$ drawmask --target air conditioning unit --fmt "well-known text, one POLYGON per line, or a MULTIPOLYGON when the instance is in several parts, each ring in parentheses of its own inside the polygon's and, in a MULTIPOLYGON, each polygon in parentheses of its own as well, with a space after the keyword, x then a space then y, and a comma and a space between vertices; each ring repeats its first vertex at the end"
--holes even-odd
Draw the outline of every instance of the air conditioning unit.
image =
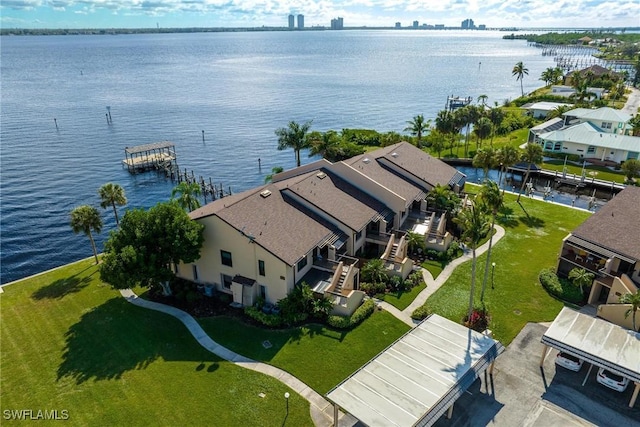
POLYGON ((271 195, 271 191, 269 190, 264 190, 260 193, 261 197, 265 198, 271 195))

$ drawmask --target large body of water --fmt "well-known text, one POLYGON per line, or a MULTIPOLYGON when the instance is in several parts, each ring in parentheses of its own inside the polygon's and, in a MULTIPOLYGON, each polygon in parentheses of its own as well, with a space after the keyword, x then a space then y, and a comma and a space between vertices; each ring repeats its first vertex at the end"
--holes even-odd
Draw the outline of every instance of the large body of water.
MULTIPOLYGON (((293 151, 277 151, 274 131, 291 121, 313 120, 312 130, 360 128, 402 132, 408 120, 419 113, 434 119, 449 95, 477 97, 486 93, 491 104, 520 96, 520 85, 510 73, 515 63, 522 60, 530 73, 524 80, 525 93, 541 85, 539 75, 554 62, 523 41, 502 40, 500 32, 426 31, 387 31, 263 32, 89 36, 2 37, 1 57, 1 153, 0 205, 1 283, 7 282, 92 255, 88 238, 73 234, 68 222, 71 209, 82 204, 100 205, 96 189, 108 181, 123 185, 131 207, 148 207, 171 196, 172 183, 153 173, 132 176, 121 167, 125 147, 167 140, 175 142, 180 166, 239 192, 261 184, 273 166, 294 167, 293 151), (107 125, 106 106, 110 106, 113 124, 107 125)), ((115 223, 111 210, 104 210, 105 230, 97 237, 99 251, 115 223)))

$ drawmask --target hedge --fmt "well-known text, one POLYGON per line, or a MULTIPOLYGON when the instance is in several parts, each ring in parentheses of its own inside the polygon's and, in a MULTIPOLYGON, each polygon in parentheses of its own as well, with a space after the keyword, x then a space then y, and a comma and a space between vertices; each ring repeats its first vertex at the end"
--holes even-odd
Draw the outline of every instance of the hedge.
POLYGON ((579 303, 583 301, 583 296, 579 288, 574 285, 568 280, 559 278, 552 268, 542 269, 539 275, 539 280, 542 286, 552 295, 564 301, 567 301, 573 303, 579 303))
POLYGON ((335 315, 329 316, 327 321, 330 326, 339 329, 346 329, 355 327, 371 315, 375 309, 375 303, 373 299, 368 299, 359 307, 356 310, 351 316, 339 316, 335 315))
POLYGON ((283 325, 283 321, 282 317, 278 314, 267 314, 263 312, 258 308, 253 306, 245 307, 244 313, 251 318, 267 326, 272 327, 279 327, 283 325))
POLYGON ((427 316, 431 314, 431 310, 425 305, 424 305, 413 311, 412 315, 411 313, 411 318, 417 320, 422 320, 426 318, 427 316))

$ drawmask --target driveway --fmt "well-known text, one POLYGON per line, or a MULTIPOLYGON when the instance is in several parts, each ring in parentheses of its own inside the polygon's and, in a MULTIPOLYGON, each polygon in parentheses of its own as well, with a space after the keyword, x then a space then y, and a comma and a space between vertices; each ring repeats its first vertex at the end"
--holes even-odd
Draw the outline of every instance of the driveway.
POLYGON ((640 108, 640 90, 636 88, 630 87, 631 92, 628 96, 627 101, 622 109, 622 111, 632 115, 636 114, 640 108))
POLYGON ((530 322, 496 361, 493 377, 481 378, 474 383, 467 393, 456 402, 451 420, 442 418, 434 425, 440 427, 483 426, 500 426, 549 427, 599 426, 640 427, 640 406, 637 402, 634 408, 627 408, 633 389, 629 386, 623 394, 607 389, 596 382, 597 368, 591 371, 584 386, 581 385, 590 367, 586 362, 578 373, 555 366, 556 350, 552 349, 545 361, 543 375, 539 366, 539 362, 543 346, 539 341, 548 327, 530 322))

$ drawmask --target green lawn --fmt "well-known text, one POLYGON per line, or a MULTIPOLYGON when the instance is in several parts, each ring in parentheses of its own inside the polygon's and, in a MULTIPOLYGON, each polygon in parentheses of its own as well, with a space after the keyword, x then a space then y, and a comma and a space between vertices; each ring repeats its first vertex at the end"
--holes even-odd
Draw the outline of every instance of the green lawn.
MULTIPOLYGON (((585 166, 586 174, 586 179, 588 180, 592 178, 608 181, 613 181, 619 183, 625 183, 626 178, 622 172, 615 172, 603 166, 588 165, 585 166)), ((564 164, 564 160, 557 159, 555 160, 550 160, 541 164, 542 169, 563 171, 564 164)), ((574 174, 578 177, 582 176, 582 165, 574 165, 567 162, 567 174, 574 174)))
MULTIPOLYGON (((494 336, 507 346, 527 322, 552 321, 562 307, 562 303, 549 296, 539 283, 538 274, 543 267, 555 267, 562 240, 567 234, 588 217, 589 213, 558 205, 522 197, 521 202, 526 212, 515 202, 516 196, 506 194, 506 208, 512 210, 511 219, 498 221, 506 230, 506 234, 494 247, 492 253, 492 262, 496 262, 494 281, 495 289, 491 289, 491 272, 489 271, 485 300, 492 316, 491 328, 494 332, 494 336)), ((425 304, 433 311, 457 322, 461 321, 468 307, 471 277, 471 260, 457 268, 449 279, 425 304)), ((486 257, 486 253, 479 257, 477 267, 476 302, 479 302, 480 293, 486 257)))
POLYGON ((437 260, 425 260, 421 265, 421 266, 429 271, 434 279, 436 279, 442 271, 443 271, 444 267, 442 262, 437 260))
POLYGON ((410 305, 420 292, 426 288, 426 284, 424 282, 420 285, 415 287, 408 291, 394 292, 387 293, 375 296, 394 306, 400 310, 403 310, 410 305))
POLYGON ((234 425, 311 426, 308 402, 295 393, 291 393, 288 417, 283 395, 289 389, 276 379, 239 367, 218 358, 199 346, 183 325, 173 317, 133 306, 99 280, 96 267, 88 260, 66 266, 61 269, 5 287, 5 293, 0 294, 0 335, 2 344, 0 362, 1 410, 67 410, 72 425, 88 426, 101 425, 234 425))
POLYGON ((408 331, 409 327, 388 313, 377 311, 352 331, 335 331, 319 325, 313 325, 283 330, 269 330, 247 325, 235 319, 221 317, 200 319, 200 323, 207 333, 217 342, 245 356, 271 364, 289 372, 323 395, 376 355, 403 334, 408 331), (261 344, 267 339, 273 347, 267 349, 261 344))

